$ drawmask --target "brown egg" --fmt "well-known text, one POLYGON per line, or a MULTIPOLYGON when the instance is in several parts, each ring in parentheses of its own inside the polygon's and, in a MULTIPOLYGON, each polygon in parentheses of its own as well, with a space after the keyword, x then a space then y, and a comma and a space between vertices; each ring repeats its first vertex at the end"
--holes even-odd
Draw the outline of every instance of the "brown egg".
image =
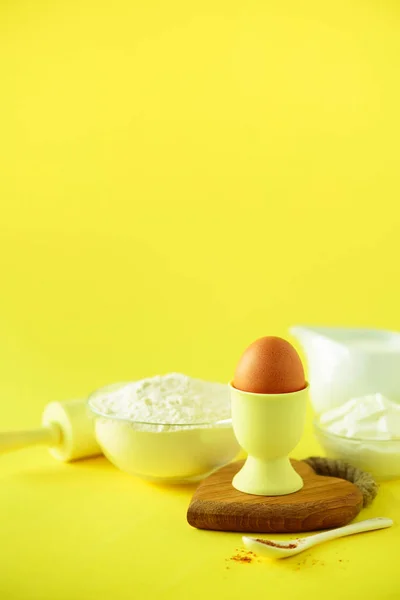
POLYGON ((301 360, 295 348, 287 341, 279 337, 267 336, 259 339, 254 342, 245 350, 238 363, 234 375, 233 386, 240 390, 254 393, 275 394, 296 392, 305 388, 306 384, 304 370, 301 360))

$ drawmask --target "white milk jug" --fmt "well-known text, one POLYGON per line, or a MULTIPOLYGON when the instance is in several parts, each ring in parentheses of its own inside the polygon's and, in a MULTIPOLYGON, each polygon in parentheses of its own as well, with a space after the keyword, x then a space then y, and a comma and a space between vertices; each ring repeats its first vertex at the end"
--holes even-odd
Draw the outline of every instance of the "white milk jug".
POLYGON ((318 414, 342 404, 351 399, 375 393, 379 393, 400 404, 400 333, 382 330, 304 326, 298 325, 289 329, 293 336, 298 339, 305 352, 308 365, 308 374, 311 400, 314 408, 318 414))

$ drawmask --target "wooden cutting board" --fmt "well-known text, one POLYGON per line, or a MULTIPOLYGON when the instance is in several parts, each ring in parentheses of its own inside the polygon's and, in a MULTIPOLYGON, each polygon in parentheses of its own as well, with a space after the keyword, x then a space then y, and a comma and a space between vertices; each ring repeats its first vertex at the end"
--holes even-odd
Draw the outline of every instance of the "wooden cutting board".
POLYGON ((232 478, 241 467, 244 461, 234 462, 222 468, 205 479, 198 487, 189 506, 187 517, 189 524, 197 528, 204 529, 253 533, 282 532, 300 532, 331 528, 346 525, 360 512, 363 504, 362 492, 353 484, 342 479, 317 475, 306 462, 291 460, 293 466, 303 479, 304 483, 303 489, 293 494, 268 497, 244 494, 232 487, 232 478))

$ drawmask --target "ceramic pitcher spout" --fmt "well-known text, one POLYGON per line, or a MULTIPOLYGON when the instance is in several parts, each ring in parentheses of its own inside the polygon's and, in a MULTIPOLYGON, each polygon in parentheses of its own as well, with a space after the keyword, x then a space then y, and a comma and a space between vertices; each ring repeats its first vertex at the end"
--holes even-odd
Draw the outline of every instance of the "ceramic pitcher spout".
POLYGON ((352 331, 358 331, 346 328, 299 325, 295 325, 290 328, 290 333, 297 339, 298 339, 306 351, 313 346, 318 339, 337 344, 346 345, 346 341, 347 341, 352 331))

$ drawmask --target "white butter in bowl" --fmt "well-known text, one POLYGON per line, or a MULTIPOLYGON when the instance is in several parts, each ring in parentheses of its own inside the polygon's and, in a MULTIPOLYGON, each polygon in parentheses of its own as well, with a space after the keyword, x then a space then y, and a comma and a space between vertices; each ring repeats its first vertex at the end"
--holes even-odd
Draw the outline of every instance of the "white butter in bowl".
POLYGON ((171 373, 129 383, 120 383, 100 389, 89 397, 88 404, 95 419, 95 431, 97 440, 107 458, 123 471, 153 481, 172 483, 198 481, 216 469, 231 461, 240 450, 232 429, 229 387, 225 384, 208 382, 177 373, 171 373))
POLYGON ((357 398, 353 398, 341 406, 322 413, 314 422, 317 437, 329 457, 340 458, 365 471, 369 472, 377 479, 382 480, 400 478, 400 405, 378 393, 357 398))

